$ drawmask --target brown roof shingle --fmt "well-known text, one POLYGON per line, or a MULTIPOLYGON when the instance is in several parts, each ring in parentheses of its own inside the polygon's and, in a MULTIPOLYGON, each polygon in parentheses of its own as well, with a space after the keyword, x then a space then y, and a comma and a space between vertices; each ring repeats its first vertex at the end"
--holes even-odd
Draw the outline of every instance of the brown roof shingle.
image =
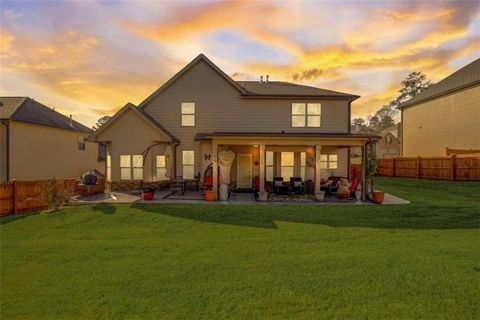
POLYGON ((91 129, 76 121, 55 111, 48 107, 28 97, 0 97, 0 120, 11 120, 35 124, 52 127, 69 130, 85 132, 91 132, 91 129))
POLYGON ((330 90, 287 82, 275 81, 262 82, 256 81, 236 81, 248 92, 242 95, 248 96, 252 95, 265 96, 284 96, 293 97, 297 96, 306 97, 323 97, 346 98, 356 99, 360 96, 351 94, 330 90))
POLYGON ((242 97, 248 98, 263 97, 261 98, 275 97, 279 98, 286 97, 293 98, 298 97, 300 98, 309 97, 345 99, 354 100, 361 96, 345 93, 297 84, 287 82, 271 81, 267 82, 251 81, 234 81, 231 77, 226 74, 208 58, 204 54, 200 54, 194 59, 142 102, 140 103, 139 108, 142 109, 161 92, 167 88, 196 64, 202 60, 206 63, 230 84, 237 89, 242 97))

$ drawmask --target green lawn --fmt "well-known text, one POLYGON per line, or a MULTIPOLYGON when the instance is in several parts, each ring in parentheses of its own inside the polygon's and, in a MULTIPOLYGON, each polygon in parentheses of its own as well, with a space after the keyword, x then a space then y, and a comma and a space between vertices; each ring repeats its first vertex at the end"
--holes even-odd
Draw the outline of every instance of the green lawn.
POLYGON ((320 318, 357 319, 470 319, 479 318, 480 274, 480 184, 381 178, 376 186, 410 200, 413 204, 393 206, 299 206, 151 205, 108 205, 73 207, 51 214, 33 214, 1 219, 1 306, 0 315, 2 319, 123 319, 316 319, 320 318))

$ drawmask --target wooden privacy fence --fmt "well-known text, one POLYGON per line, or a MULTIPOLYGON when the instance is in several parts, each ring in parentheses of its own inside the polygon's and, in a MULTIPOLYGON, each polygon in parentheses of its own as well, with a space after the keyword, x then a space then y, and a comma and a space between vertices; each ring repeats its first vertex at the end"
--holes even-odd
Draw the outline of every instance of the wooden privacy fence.
POLYGON ((476 180, 480 180, 480 157, 459 157, 454 155, 447 157, 412 157, 385 159, 377 159, 377 175, 396 177, 406 177, 430 179, 457 180, 461 181, 476 180))
MULTIPOLYGON (((7 215, 43 209, 46 205, 43 200, 43 196, 46 188, 52 188, 52 180, 20 181, 15 180, 10 182, 0 183, 0 215, 7 215)), ((57 191, 65 191, 72 196, 80 194, 85 195, 85 188, 79 185, 79 179, 55 179, 55 187, 57 191)), ((97 185, 92 186, 91 194, 103 192, 104 188, 104 179, 98 179, 97 185)))

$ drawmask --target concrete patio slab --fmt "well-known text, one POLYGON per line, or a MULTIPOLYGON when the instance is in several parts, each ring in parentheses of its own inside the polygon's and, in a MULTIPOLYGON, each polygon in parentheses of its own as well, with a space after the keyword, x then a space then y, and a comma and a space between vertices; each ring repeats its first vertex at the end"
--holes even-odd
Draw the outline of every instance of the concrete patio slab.
MULTIPOLYGON (((88 204, 109 203, 128 204, 137 203, 160 204, 207 204, 230 205, 375 205, 374 203, 368 202, 363 202, 359 200, 353 201, 328 201, 323 202, 309 201, 275 201, 261 202, 255 201, 254 193, 232 193, 229 201, 214 201, 212 202, 203 200, 188 197, 187 194, 185 198, 175 197, 172 198, 168 197, 169 193, 169 189, 157 190, 153 200, 143 200, 140 191, 128 192, 113 192, 109 194, 103 194, 86 197, 78 197, 72 198, 71 204, 75 205, 88 204)), ((399 205, 411 203, 407 200, 390 194, 385 193, 385 200, 381 205, 399 205)))

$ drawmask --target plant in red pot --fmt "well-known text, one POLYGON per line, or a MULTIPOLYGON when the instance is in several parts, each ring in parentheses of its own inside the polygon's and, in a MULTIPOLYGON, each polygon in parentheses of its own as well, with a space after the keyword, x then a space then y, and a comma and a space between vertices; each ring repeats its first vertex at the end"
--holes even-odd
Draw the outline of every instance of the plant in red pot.
POLYGON ((366 171, 367 187, 366 189, 368 192, 369 199, 378 204, 381 204, 384 200, 384 192, 374 190, 374 180, 376 173, 377 169, 377 165, 375 153, 373 151, 369 151, 369 156, 366 163, 366 171))
POLYGON ((155 189, 153 188, 149 188, 147 187, 142 189, 143 199, 146 200, 153 200, 154 196, 155 189))

